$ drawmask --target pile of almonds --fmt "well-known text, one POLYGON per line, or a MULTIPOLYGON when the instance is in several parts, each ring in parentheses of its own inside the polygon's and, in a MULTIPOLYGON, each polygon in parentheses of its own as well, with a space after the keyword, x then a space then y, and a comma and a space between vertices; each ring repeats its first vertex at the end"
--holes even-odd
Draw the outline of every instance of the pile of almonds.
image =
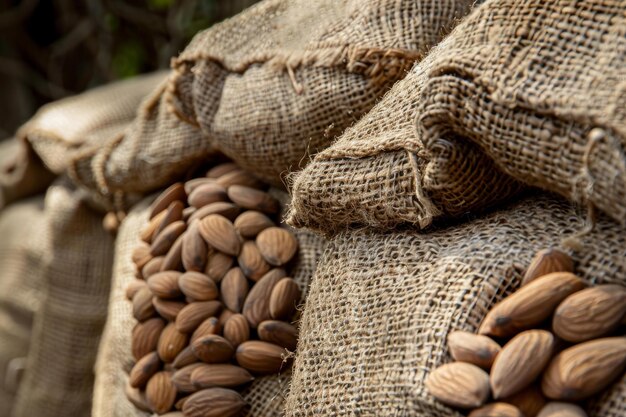
POLYGON ((210 168, 205 177, 174 184, 163 192, 152 205, 149 222, 141 232, 141 242, 131 255, 137 270, 137 278, 127 287, 127 297, 132 300, 133 315, 139 321, 132 332, 132 353, 136 362, 128 377, 127 396, 138 408, 160 414, 184 415, 190 417, 235 416, 243 409, 246 403, 237 390, 249 384, 256 375, 277 374, 288 366, 288 352, 296 349, 297 329, 290 323, 301 294, 298 285, 287 273, 298 248, 298 241, 289 231, 275 224, 280 208, 279 202, 265 191, 267 186, 232 163, 224 163, 210 168))
POLYGON ((626 287, 619 285, 600 285, 588 288, 582 280, 572 273, 574 265, 570 257, 561 251, 549 249, 538 252, 526 272, 520 289, 494 306, 485 318, 476 334, 460 331, 451 332, 448 339, 449 351, 456 362, 443 365, 431 372, 426 382, 427 389, 438 400, 448 405, 468 410, 471 417, 583 417, 587 414, 577 403, 598 394, 623 374, 626 367, 626 340, 622 326, 626 317, 626 287))

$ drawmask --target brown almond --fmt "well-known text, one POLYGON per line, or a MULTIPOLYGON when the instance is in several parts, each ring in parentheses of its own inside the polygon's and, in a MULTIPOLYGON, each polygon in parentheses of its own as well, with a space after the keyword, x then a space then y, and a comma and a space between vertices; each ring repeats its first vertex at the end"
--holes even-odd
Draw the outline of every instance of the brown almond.
POLYGON ((172 366, 177 369, 179 369, 192 364, 198 362, 198 360, 192 350, 191 346, 187 346, 178 354, 172 363, 172 366))
POLYGON ((164 212, 166 213, 159 225, 155 229, 152 236, 153 241, 166 227, 175 222, 182 220, 182 212, 184 208, 184 204, 180 201, 173 201, 164 212))
POLYGON ((198 222, 194 221, 183 235, 181 257, 183 265, 186 271, 203 271, 206 265, 208 250, 208 246, 200 234, 198 228, 198 222))
POLYGON ((222 306, 220 302, 216 300, 210 301, 193 302, 187 305, 179 312, 176 318, 176 327, 180 332, 189 333, 193 332, 205 319, 218 315, 222 306))
POLYGON ((614 331, 620 324, 626 313, 626 287, 619 285, 600 285, 595 287, 585 289, 569 296, 557 307, 553 317, 553 330, 558 337, 570 342, 577 343, 607 335, 614 331))
POLYGON ((275 319, 287 319, 291 317, 295 311, 301 296, 301 293, 298 284, 291 278, 287 277, 280 280, 273 288, 270 296, 269 309, 271 317, 275 319))
POLYGON ((237 259, 238 260, 238 264, 245 276, 255 281, 259 279, 272 268, 271 267, 262 256, 254 241, 246 241, 242 246, 241 251, 237 259))
POLYGON ((191 346, 194 353, 201 361, 208 363, 221 363, 228 362, 234 354, 234 348, 227 340, 220 336, 216 335, 207 335, 195 340, 191 346))
POLYGON ((441 366, 432 371, 426 380, 425 386, 430 394, 442 403, 455 407, 466 409, 470 409, 480 407, 486 402, 489 397, 490 392, 489 383, 489 376, 483 369, 471 364, 460 362, 446 364, 441 366))
POLYGON ((210 317, 206 319, 196 328, 191 337, 191 343, 195 342, 196 340, 205 336, 217 334, 218 335, 221 333, 222 327, 217 317, 210 317))
POLYGON ((269 307, 271 293, 275 285, 286 275, 284 269, 273 269, 265 275, 253 286, 245 300, 243 307, 243 313, 252 328, 256 328, 259 323, 265 320, 271 319, 269 307))
POLYGON ((197 392, 191 395, 183 405, 183 412, 186 417, 232 417, 237 416, 246 404, 245 400, 235 391, 224 388, 209 388, 197 392))
POLYGON ((202 207, 203 208, 198 209, 189 217, 188 222, 191 223, 196 220, 202 220, 208 216, 213 214, 220 215, 232 221, 238 216, 241 211, 241 208, 232 203, 228 202, 215 202, 202 207))
POLYGON ((228 255, 237 256, 241 249, 241 242, 231 222, 223 216, 215 214, 212 214, 201 220, 199 224, 199 231, 204 240, 212 247, 228 255))
POLYGON ((125 393, 127 398, 134 406, 140 410, 145 411, 151 411, 146 398, 145 393, 137 388, 132 388, 128 382, 125 386, 125 393))
POLYGON ((213 280, 206 275, 198 272, 186 272, 179 277, 178 284, 181 290, 184 295, 198 301, 208 301, 218 299, 219 293, 217 286, 213 280))
POLYGON ((169 251, 173 244, 180 235, 184 232, 186 228, 186 224, 182 220, 174 222, 169 225, 154 238, 150 248, 150 254, 154 256, 165 255, 169 251))
POLYGON ((448 345, 451 356, 457 361, 470 363, 485 369, 490 369, 496 356, 500 351, 501 347, 489 337, 475 334, 464 331, 453 331, 448 337, 448 345))
POLYGON ((244 238, 252 239, 256 237, 259 233, 267 228, 275 226, 275 224, 271 219, 261 212, 253 210, 249 210, 242 213, 235 219, 233 224, 237 232, 244 238))
POLYGON ((173 202, 178 200, 182 201, 186 199, 186 194, 182 183, 175 183, 162 192, 155 200, 151 206, 151 209, 149 218, 152 219, 156 215, 164 210, 173 202))
POLYGON ((626 337, 610 337, 585 342, 566 349, 552 359, 542 378, 542 391, 548 398, 565 401, 578 401, 583 400, 601 391, 615 380, 626 369, 626 337))
POLYGON ((238 313, 242 310, 244 302, 248 293, 249 287, 248 282, 241 269, 236 267, 228 271, 222 280, 220 286, 221 299, 225 306, 230 310, 238 313))
POLYGON ((153 318, 141 323, 139 323, 133 328, 131 340, 131 351, 133 356, 137 361, 149 353, 157 349, 158 342, 161 334, 165 326, 165 322, 159 318, 153 318))
POLYGON ((216 182, 207 182, 196 187, 191 193, 188 198, 189 205, 198 208, 204 207, 209 204, 221 201, 227 201, 228 197, 225 188, 216 182))
POLYGON ((570 256, 557 249, 552 248, 539 251, 534 257, 526 271, 522 280, 522 285, 526 285, 537 278, 555 272, 568 272, 572 273, 574 269, 574 263, 570 256))
POLYGON ((542 330, 529 330, 518 334, 505 345, 495 359, 491 370, 490 377, 491 390, 495 399, 501 399, 520 391, 530 385, 543 371, 552 357, 555 345, 554 337, 550 332, 542 330))
POLYGON ((198 362, 186 366, 174 372, 172 376, 172 381, 176 387, 177 391, 183 393, 192 393, 197 391, 198 389, 193 383, 191 377, 193 371, 199 367, 205 364, 198 362))
POLYGON ((152 303, 158 314, 162 317, 169 321, 174 321, 179 313, 186 305, 186 303, 180 301, 161 299, 163 298, 153 297, 152 299, 152 303))
POLYGON ((185 347, 188 341, 188 335, 177 330, 175 324, 170 322, 162 331, 157 347, 157 351, 159 356, 163 362, 168 363, 172 362, 176 357, 185 347))
MULTIPOLYGON (((178 410, 182 410, 187 400, 189 399, 190 395, 186 396, 185 396, 177 400, 174 407, 178 410)), ((183 415, 184 417, 184 412, 183 415)))
POLYGON ((183 221, 187 222, 188 224, 192 223, 189 221, 190 217, 198 210, 194 207, 187 207, 183 209, 182 216, 183 221))
POLYGON ((501 401, 514 405, 522 412, 525 417, 536 417, 547 401, 543 395, 540 388, 536 385, 532 385, 504 399, 501 401))
POLYGON ((269 264, 276 266, 282 266, 291 260, 297 251, 298 243, 295 237, 292 233, 285 229, 277 227, 270 227, 260 232, 256 239, 257 246, 262 255, 269 264))
POLYGON ((132 303, 133 311, 133 317, 137 320, 141 322, 146 320, 154 316, 156 312, 154 307, 152 303, 152 293, 150 289, 146 286, 138 290, 133 297, 132 303))
POLYGON ((151 259, 141 270, 141 274, 144 280, 157 273, 161 270, 161 267, 165 256, 158 256, 151 259))
POLYGON ((249 325, 245 317, 241 314, 234 314, 225 322, 224 327, 223 336, 235 347, 246 341, 250 339, 250 330, 249 325))
POLYGON ((221 185, 228 189, 230 187, 234 185, 240 185, 260 189, 265 189, 265 184, 256 178, 252 175, 240 169, 236 169, 238 170, 233 170, 217 178, 216 182, 221 185))
POLYGON ((552 315, 559 303, 569 295, 584 288, 586 284, 575 275, 568 272, 555 272, 538 278, 504 299, 493 307, 483 321, 479 329, 479 334, 501 337, 512 336, 518 332, 538 325, 552 315))
POLYGON ((140 289, 148 287, 145 281, 138 279, 134 279, 127 285, 126 290, 126 298, 130 300, 131 300, 135 297, 134 296, 140 289))
POLYGON ((180 271, 183 269, 182 260, 182 241, 184 237, 184 233, 176 239, 167 253, 164 257, 161 267, 161 271, 173 270, 180 271))
POLYGON ((521 411, 516 407, 510 404, 499 402, 497 403, 492 403, 473 410, 467 417, 525 417, 521 411))
POLYGON ((298 331, 296 327, 286 322, 277 320, 267 320, 260 323, 257 330, 260 339, 267 342, 272 343, 285 348, 291 351, 295 351, 297 345, 298 335, 298 331))
POLYGON ((191 382, 199 389, 215 387, 223 387, 227 388, 240 386, 250 382, 255 379, 248 371, 241 367, 229 364, 202 364, 194 369, 191 375, 191 382))
POLYGON ((147 225, 141 230, 140 235, 141 240, 147 243, 151 243, 153 238, 155 235, 155 231, 161 224, 167 213, 167 210, 163 210, 151 219, 149 221, 147 225))
POLYGON ((202 185, 211 183, 215 183, 215 179, 203 178, 205 177, 201 177, 197 178, 194 178, 189 180, 184 183, 184 187, 185 191, 188 196, 198 187, 202 185))
POLYGON ((218 283, 222 280, 225 275, 231 268, 234 262, 234 258, 230 256, 220 252, 215 251, 210 254, 205 270, 205 274, 214 281, 218 283))
POLYGON ((587 413, 579 406, 574 404, 563 402, 550 402, 545 405, 545 407, 538 413, 537 417, 587 417, 587 413))
POLYGON ((228 188, 228 196, 232 202, 248 210, 254 210, 270 214, 277 214, 280 208, 279 202, 267 193, 256 189, 240 185, 233 185, 228 188))
POLYGON ((232 312, 234 311, 227 309, 229 308, 223 308, 223 309, 218 319, 219 324, 223 327, 230 317, 238 313, 232 312))
POLYGON ((230 172, 235 171, 240 169, 235 163, 231 162, 227 162, 218 165, 208 170, 206 174, 206 178, 216 179, 230 172))
POLYGON ((182 293, 178 285, 178 279, 182 274, 177 271, 165 271, 152 275, 147 281, 148 287, 152 293, 154 295, 161 298, 169 299, 179 297, 182 293))
POLYGON ((160 368, 161 362, 156 351, 154 351, 147 354, 137 361, 137 362, 132 369, 129 375, 129 382, 132 387, 139 388, 144 386, 147 382, 160 368))
POLYGON ((131 259, 136 266, 138 270, 141 270, 153 257, 150 252, 150 246, 141 243, 135 247, 131 255, 131 259))
POLYGON ((267 342, 254 340, 252 341, 247 341, 239 345, 236 352, 236 359, 238 364, 246 369, 259 374, 274 374, 279 372, 288 366, 288 362, 283 359, 287 353, 284 348, 267 342))
POLYGON ((172 381, 170 372, 163 371, 155 374, 148 382, 146 388, 146 399, 149 406, 152 411, 159 414, 162 414, 168 411, 173 407, 176 396, 176 388, 172 381))

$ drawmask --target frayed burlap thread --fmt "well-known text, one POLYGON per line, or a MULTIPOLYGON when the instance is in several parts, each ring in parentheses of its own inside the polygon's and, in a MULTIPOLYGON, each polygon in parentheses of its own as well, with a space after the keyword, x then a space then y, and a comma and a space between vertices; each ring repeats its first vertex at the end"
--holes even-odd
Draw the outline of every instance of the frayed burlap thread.
MULTIPOLYGON (((413 230, 378 232, 371 229, 345 230, 332 239, 320 261, 306 302, 301 324, 301 333, 286 410, 286 416, 397 416, 448 417, 461 415, 436 401, 427 392, 424 382, 431 370, 450 360, 446 344, 448 334, 454 330, 475 331, 488 310, 498 301, 519 287, 524 268, 537 250, 558 246, 561 240, 582 228, 584 221, 571 204, 559 198, 535 196, 475 220, 425 233, 413 230)), ((573 253, 577 274, 592 283, 626 283, 626 230, 606 217, 600 217, 592 232, 583 237, 581 251, 573 253)), ((600 417, 623 415, 626 411, 625 403, 619 401, 626 389, 619 381, 595 408, 591 416, 600 417)))
POLYGON ((369 110, 379 98, 419 60, 469 9, 472 2, 464 0, 433 1, 383 0, 294 0, 265 0, 237 16, 198 34, 182 54, 172 62, 175 75, 169 87, 172 110, 182 119, 199 126, 218 148, 243 167, 256 173, 265 180, 280 185, 285 174, 305 166, 311 156, 328 146, 332 140, 369 110))

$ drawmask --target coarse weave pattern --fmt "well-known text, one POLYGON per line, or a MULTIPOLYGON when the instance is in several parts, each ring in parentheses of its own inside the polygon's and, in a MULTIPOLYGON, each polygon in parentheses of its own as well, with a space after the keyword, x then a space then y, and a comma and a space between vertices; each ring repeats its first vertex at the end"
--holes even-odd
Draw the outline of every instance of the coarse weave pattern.
MULTIPOLYGON (((446 346, 447 335, 454 330, 475 331, 488 310, 498 301, 518 287, 524 268, 537 250, 558 245, 561 240, 583 227, 583 221, 568 202, 541 196, 526 199, 512 206, 466 223, 425 233, 408 230, 380 233, 367 229, 344 231, 333 238, 321 259, 307 299, 301 323, 301 333, 286 410, 286 416, 396 416, 451 417, 459 414, 435 401, 425 390, 424 381, 432 369, 450 360, 446 346)), ((582 239, 582 249, 573 255, 577 274, 593 283, 601 282, 626 284, 626 230, 608 219, 601 218, 594 231, 582 239)), ((592 416, 599 417, 625 415, 626 403, 618 401, 626 388, 622 384, 615 387, 592 416)))
POLYGON ((93 384, 93 366, 102 329, 106 316, 106 302, 109 293, 113 246, 113 238, 102 229, 102 217, 87 206, 84 192, 72 188, 66 180, 61 179, 48 189, 45 200, 43 229, 38 236, 46 240, 45 267, 43 273, 44 298, 35 318, 31 346, 29 350, 25 374, 18 391, 14 412, 14 417, 27 417, 38 416, 57 417, 70 415, 85 416, 90 413, 93 384))
POLYGON ((576 202, 591 203, 622 223, 626 222, 626 85, 626 3, 622 0, 538 1, 490 0, 477 9, 452 33, 447 47, 439 52, 430 66, 419 109, 418 129, 427 149, 432 149, 439 141, 454 137, 474 143, 493 160, 500 169, 522 182, 556 192, 576 202))
POLYGON ((310 156, 325 148, 338 135, 372 107, 383 94, 452 27, 456 19, 467 13, 472 2, 467 0, 265 0, 237 16, 196 35, 188 47, 172 64, 178 76, 172 79, 169 99, 173 109, 182 119, 199 126, 217 147, 243 167, 255 172, 264 180, 279 184, 286 173, 304 166, 310 156))
MULTIPOLYGON (((104 330, 96 364, 96 376, 92 417, 112 417, 147 416, 148 414, 137 409, 127 400, 124 390, 128 374, 134 363, 131 353, 131 331, 136 322, 132 315, 132 303, 126 299, 125 292, 127 286, 135 277, 135 269, 130 256, 139 241, 139 232, 147 223, 152 196, 135 205, 123 222, 118 233, 116 244, 111 296, 109 302, 107 323, 104 330)), ((277 376, 258 377, 243 393, 248 406, 244 415, 249 416, 276 417, 283 416, 284 400, 290 382, 290 371, 277 376)), ((305 294, 312 277, 318 260, 324 248, 325 241, 312 233, 301 230, 293 230, 299 241, 298 263, 293 270, 293 277, 305 294)), ((272 189, 271 194, 284 204, 288 199, 286 193, 272 189)))

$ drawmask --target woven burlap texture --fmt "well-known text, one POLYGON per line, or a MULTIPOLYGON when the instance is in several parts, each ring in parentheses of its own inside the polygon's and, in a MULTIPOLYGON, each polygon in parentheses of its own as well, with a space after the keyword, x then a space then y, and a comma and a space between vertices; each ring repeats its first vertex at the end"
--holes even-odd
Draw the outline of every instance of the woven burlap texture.
MULTIPOLYGON (((96 365, 96 381, 94 391, 93 417, 118 417, 141 416, 148 414, 135 408, 126 398, 124 390, 128 377, 128 373, 134 362, 131 353, 131 331, 136 322, 132 315, 132 306, 125 296, 126 285, 135 279, 135 268, 130 258, 130 254, 139 241, 139 232, 147 222, 150 204, 154 197, 149 197, 134 207, 121 225, 116 242, 111 296, 109 302, 107 322, 103 334, 96 365)), ((284 398, 289 385, 290 378, 288 372, 278 376, 269 376, 256 378, 243 394, 249 405, 244 416, 280 417, 284 406, 284 398)), ((325 241, 312 233, 301 230, 295 232, 300 245, 298 262, 293 272, 293 277, 305 292, 313 275, 315 267, 324 247, 325 241)), ((274 195, 284 202, 288 198, 286 194, 273 190, 274 195)))
POLYGON ((265 0, 237 16, 198 34, 186 49, 172 64, 177 75, 171 79, 169 100, 174 112, 189 123, 199 126, 218 148, 243 167, 255 172, 264 180, 281 185, 283 175, 303 167, 312 155, 328 146, 334 138, 371 108, 382 95, 454 25, 456 19, 466 14, 472 2, 468 0, 265 0))
MULTIPOLYGON (((468 222, 424 233, 413 230, 376 232, 371 229, 347 230, 332 238, 320 261, 304 308, 298 349, 286 411, 286 416, 399 416, 448 417, 461 415, 434 400, 426 391, 424 381, 432 369, 451 360, 446 347, 447 335, 454 330, 475 331, 488 310, 498 301, 518 288, 524 268, 537 250, 554 246, 583 227, 583 217, 565 200, 539 196, 526 199, 509 207, 468 222)), ((605 282, 626 285, 626 230, 609 219, 600 218, 593 232, 582 239, 580 250, 573 254, 577 274, 593 283, 605 282)), ((601 417, 624 415, 626 386, 622 383, 614 387, 590 416, 601 417)))
POLYGON ((592 204, 622 223, 626 222, 626 47, 626 5, 623 0, 539 1, 490 0, 480 7, 458 27, 446 49, 437 55, 430 68, 418 110, 420 135, 427 150, 436 147, 438 142, 453 138, 476 145, 491 158, 501 170, 525 183, 559 193, 574 201, 592 204))

